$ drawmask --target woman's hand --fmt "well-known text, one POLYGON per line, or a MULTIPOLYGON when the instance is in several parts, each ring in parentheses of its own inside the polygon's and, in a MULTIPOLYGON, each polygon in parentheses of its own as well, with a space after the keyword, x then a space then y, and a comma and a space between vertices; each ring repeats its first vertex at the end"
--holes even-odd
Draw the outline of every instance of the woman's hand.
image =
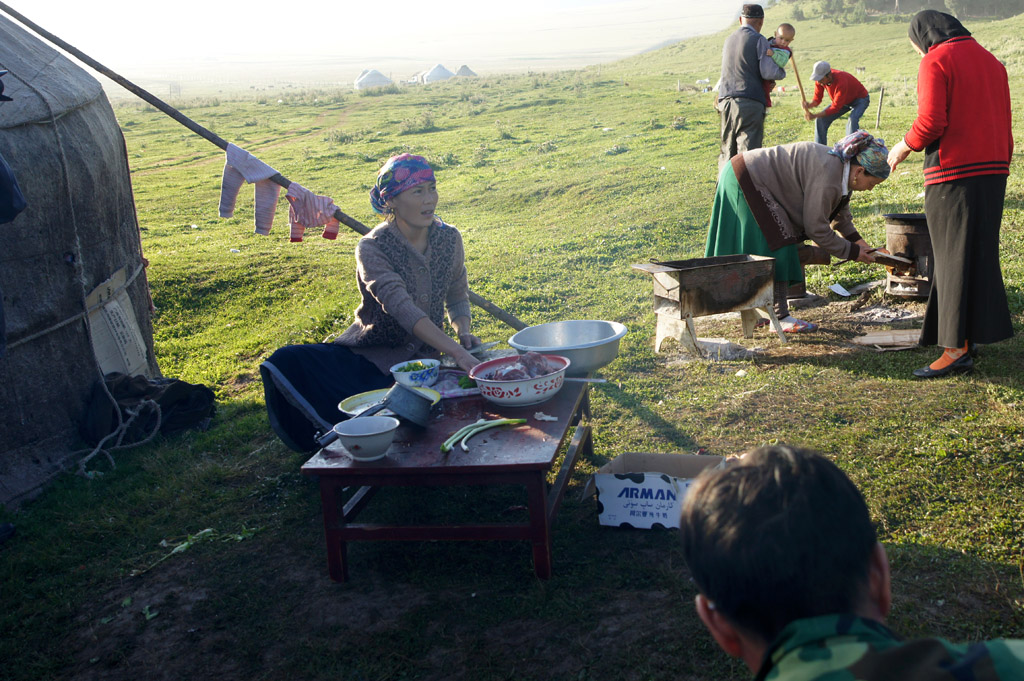
MULTIPOLYGON (((424 316, 413 326, 413 335, 437 350, 451 356, 462 370, 467 371, 481 361, 473 356, 461 343, 454 340, 432 322, 428 317, 424 316)), ((470 342, 475 339, 477 345, 480 340, 466 331, 469 319, 461 316, 457 321, 464 320, 455 325, 461 339, 464 334, 470 342)))
POLYGON ((458 356, 453 356, 459 368, 467 372, 467 373, 474 367, 482 361, 464 349, 458 356))
POLYGON ((876 263, 876 255, 881 253, 886 254, 890 253, 884 248, 873 249, 865 243, 861 246, 861 250, 856 261, 860 262, 871 263, 876 263))
POLYGON ((875 254, 881 252, 888 252, 884 249, 880 249, 872 248, 863 238, 855 242, 859 249, 858 257, 856 259, 857 262, 871 263, 875 263, 875 254))
POLYGON ((913 150, 901 139, 890 151, 887 158, 887 161, 891 171, 896 169, 899 163, 906 159, 913 150))
POLYGON ((482 342, 480 338, 473 334, 468 332, 464 333, 458 333, 459 341, 462 346, 467 349, 471 349, 481 344, 482 342))

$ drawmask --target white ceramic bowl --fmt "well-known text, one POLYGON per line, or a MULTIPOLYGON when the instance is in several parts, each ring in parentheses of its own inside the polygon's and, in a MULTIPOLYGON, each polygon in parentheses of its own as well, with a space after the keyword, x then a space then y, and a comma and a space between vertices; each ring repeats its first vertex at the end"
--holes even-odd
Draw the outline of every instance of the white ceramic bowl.
POLYGON ((406 362, 402 362, 391 367, 390 371, 397 382, 412 388, 423 387, 427 387, 433 385, 438 378, 439 373, 440 361, 433 359, 414 359, 406 362), (417 362, 421 363, 428 368, 414 371, 401 371, 402 368, 417 362))
POLYGON ((482 362, 471 369, 469 375, 477 384, 483 397, 493 403, 505 406, 525 406, 539 404, 553 397, 561 389, 570 360, 562 356, 554 355, 544 355, 549 363, 560 368, 552 373, 536 378, 513 380, 492 380, 487 377, 500 367, 517 362, 518 356, 504 357, 482 362))
POLYGON ((594 320, 570 320, 542 324, 521 330, 509 339, 509 345, 522 353, 531 351, 544 354, 551 353, 569 358, 572 365, 567 376, 585 376, 607 365, 617 357, 620 340, 627 334, 627 327, 617 322, 594 320))
POLYGON ((336 424, 333 429, 338 434, 338 438, 352 458, 358 461, 374 461, 384 457, 393 441, 400 420, 393 417, 376 415, 350 419, 336 424))

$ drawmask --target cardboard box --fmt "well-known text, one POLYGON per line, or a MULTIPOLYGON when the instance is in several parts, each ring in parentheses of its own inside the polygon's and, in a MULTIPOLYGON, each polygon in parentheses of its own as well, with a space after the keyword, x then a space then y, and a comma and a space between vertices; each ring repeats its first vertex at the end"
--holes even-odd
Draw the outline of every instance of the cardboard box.
POLYGON ((669 454, 627 452, 602 467, 594 474, 584 490, 584 496, 597 493, 599 520, 601 525, 640 528, 662 527, 678 529, 683 498, 694 477, 706 468, 724 466, 724 456, 669 454))

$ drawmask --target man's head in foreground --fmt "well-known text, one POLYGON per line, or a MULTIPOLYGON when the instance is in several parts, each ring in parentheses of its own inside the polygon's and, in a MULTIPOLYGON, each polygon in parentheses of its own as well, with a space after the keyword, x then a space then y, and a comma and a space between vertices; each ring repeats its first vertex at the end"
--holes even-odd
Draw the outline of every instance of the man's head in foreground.
POLYGON ((705 472, 687 493, 681 526, 685 558, 699 592, 696 601, 697 613, 719 645, 730 655, 741 658, 755 672, 768 645, 793 620, 848 612, 882 622, 891 604, 888 562, 883 547, 878 543, 863 497, 845 474, 827 459, 811 452, 785 446, 772 446, 753 451, 728 468, 705 472))

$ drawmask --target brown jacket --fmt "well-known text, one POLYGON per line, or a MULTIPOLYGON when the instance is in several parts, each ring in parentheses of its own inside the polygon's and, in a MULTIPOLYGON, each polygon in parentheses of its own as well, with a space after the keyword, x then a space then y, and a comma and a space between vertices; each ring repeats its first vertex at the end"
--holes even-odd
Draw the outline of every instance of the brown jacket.
POLYGON ((854 227, 848 205, 849 191, 844 192, 844 161, 829 153, 829 147, 811 142, 798 142, 779 146, 747 151, 732 158, 733 167, 747 202, 769 245, 773 250, 810 239, 836 257, 844 260, 857 258, 860 249, 854 242, 861 238, 854 227))
POLYGON ((413 335, 412 329, 421 318, 428 317, 437 327, 442 328, 445 309, 450 320, 471 314, 468 299, 468 285, 462 238, 457 229, 444 223, 430 227, 427 250, 421 254, 409 242, 395 225, 385 221, 359 240, 356 248, 357 282, 362 300, 355 312, 355 322, 334 342, 349 347, 372 362, 385 375, 394 364, 417 358, 436 358, 440 353, 413 335))

